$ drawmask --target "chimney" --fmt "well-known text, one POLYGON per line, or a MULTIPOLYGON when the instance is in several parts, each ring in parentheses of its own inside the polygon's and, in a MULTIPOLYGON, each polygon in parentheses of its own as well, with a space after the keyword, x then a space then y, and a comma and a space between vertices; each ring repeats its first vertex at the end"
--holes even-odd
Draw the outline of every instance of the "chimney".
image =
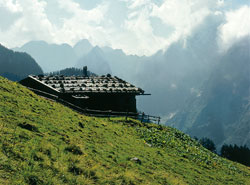
POLYGON ((87 66, 84 66, 83 69, 83 75, 84 77, 88 77, 87 68, 87 66))

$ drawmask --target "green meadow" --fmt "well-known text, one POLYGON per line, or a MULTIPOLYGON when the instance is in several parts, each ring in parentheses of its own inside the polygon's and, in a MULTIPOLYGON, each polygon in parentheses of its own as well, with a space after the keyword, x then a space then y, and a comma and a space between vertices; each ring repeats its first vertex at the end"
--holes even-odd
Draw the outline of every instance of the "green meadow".
POLYGON ((250 184, 250 168, 220 157, 204 148, 196 141, 185 134, 173 128, 149 123, 142 123, 135 119, 115 118, 98 118, 81 115, 62 105, 38 96, 19 84, 0 77, 0 184, 28 184, 32 185, 41 184, 117 184, 203 184, 219 184, 241 184, 245 185, 250 184))

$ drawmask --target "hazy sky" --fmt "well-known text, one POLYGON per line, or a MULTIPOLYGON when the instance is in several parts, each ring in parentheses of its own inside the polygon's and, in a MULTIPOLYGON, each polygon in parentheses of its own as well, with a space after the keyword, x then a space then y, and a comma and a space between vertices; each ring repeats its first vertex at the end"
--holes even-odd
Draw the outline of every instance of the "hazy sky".
POLYGON ((44 40, 50 43, 66 43, 73 45, 81 39, 88 39, 93 45, 108 46, 115 48, 123 49, 126 53, 141 55, 151 55, 160 49, 167 48, 170 44, 179 39, 184 39, 191 35, 193 30, 197 27, 204 21, 206 17, 212 14, 217 15, 224 20, 218 30, 218 39, 222 48, 227 48, 234 42, 244 36, 250 34, 250 0, 149 0, 0 0, 0 43, 8 47, 13 47, 20 46, 31 40, 44 40))

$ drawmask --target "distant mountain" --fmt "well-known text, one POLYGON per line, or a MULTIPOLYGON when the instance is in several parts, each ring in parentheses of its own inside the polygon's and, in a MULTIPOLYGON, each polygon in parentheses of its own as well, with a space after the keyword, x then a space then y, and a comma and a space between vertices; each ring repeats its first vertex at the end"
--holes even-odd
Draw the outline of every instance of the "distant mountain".
POLYGON ((78 42, 72 47, 67 44, 49 44, 44 41, 32 41, 27 43, 19 48, 14 48, 14 50, 19 51, 26 52, 36 59, 36 60, 46 73, 57 71, 67 68, 76 67, 81 67, 87 65, 90 70, 98 74, 104 74, 111 73, 124 79, 136 83, 135 76, 139 69, 138 67, 142 61, 148 58, 146 57, 141 57, 134 55, 126 55, 122 50, 118 49, 113 49, 109 47, 103 47, 101 48, 98 46, 93 47, 87 39, 83 39, 78 42))
POLYGON ((140 63, 144 61, 147 57, 143 56, 144 57, 140 57, 135 55, 127 55, 120 49, 113 49, 109 47, 103 47, 101 48, 104 54, 104 56, 103 56, 110 66, 111 69, 113 74, 114 75, 118 76, 132 82, 132 83, 136 83, 135 77, 139 70, 138 68, 140 65, 140 63))
POLYGON ((93 72, 98 75, 104 75, 109 73, 110 75, 112 72, 108 63, 105 59, 105 57, 104 53, 100 47, 96 46, 86 55, 80 58, 77 63, 76 67, 81 68, 84 66, 87 66, 89 70, 93 72))
POLYGON ((87 39, 82 39, 84 40, 81 40, 75 44, 75 46, 73 48, 77 57, 79 58, 82 57, 90 52, 93 47, 87 39))
POLYGON ((213 140, 218 147, 225 143, 229 144, 246 145, 250 148, 250 55, 250 37, 247 37, 236 44, 220 59, 220 63, 215 67, 209 79, 203 85, 199 94, 190 98, 185 107, 173 119, 168 121, 168 125, 174 126, 188 133, 193 136, 202 137, 207 137, 213 140))
POLYGON ((16 52, 13 51, 8 49, 0 44, 0 76, 3 76, 9 79, 14 81, 18 81, 22 79, 31 74, 42 74, 43 72, 41 68, 31 56, 26 53, 16 52))
POLYGON ((218 17, 212 16, 208 16, 205 21, 194 30, 193 29, 193 34, 185 38, 179 40, 174 43, 165 51, 160 51, 148 58, 138 66, 138 72, 135 78, 140 86, 152 95, 148 97, 138 97, 139 104, 139 108, 151 114, 161 115, 165 120, 173 116, 178 110, 182 109, 183 106, 188 97, 196 91, 209 76, 213 67, 218 61, 219 56, 217 42, 217 28, 221 23, 218 19, 218 17))
POLYGON ((77 57, 74 50, 70 45, 66 44, 56 45, 58 44, 49 44, 44 41, 31 41, 19 48, 14 48, 14 50, 19 51, 26 52, 30 54, 35 59, 45 72, 49 72, 58 70, 74 66, 77 59, 77 57))

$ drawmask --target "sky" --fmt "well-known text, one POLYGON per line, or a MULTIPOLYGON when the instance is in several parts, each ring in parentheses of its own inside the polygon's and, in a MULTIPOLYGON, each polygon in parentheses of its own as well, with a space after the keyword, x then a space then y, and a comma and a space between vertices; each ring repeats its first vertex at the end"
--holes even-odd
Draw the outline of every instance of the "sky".
POLYGON ((218 42, 222 51, 228 49, 235 42, 245 36, 250 34, 250 0, 0 0, 0 43, 8 48, 19 47, 32 40, 43 40, 49 43, 67 43, 73 46, 77 42, 82 39, 88 39, 94 45, 105 46, 109 46, 115 49, 121 49, 128 54, 144 55, 149 56, 162 49, 166 49, 173 43, 179 40, 188 38, 196 28, 204 22, 209 15, 216 15, 221 20, 221 24, 218 28, 218 42))

